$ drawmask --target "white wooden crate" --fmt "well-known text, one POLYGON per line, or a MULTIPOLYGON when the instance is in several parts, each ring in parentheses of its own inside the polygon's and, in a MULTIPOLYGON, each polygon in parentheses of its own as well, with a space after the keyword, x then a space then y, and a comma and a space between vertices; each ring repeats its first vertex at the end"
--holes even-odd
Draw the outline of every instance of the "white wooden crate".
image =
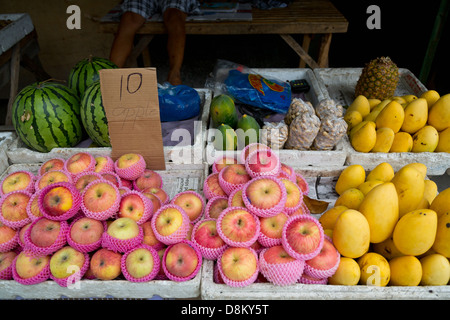
MULTIPOLYGON (((417 286, 411 287, 391 286, 381 287, 361 285, 351 286, 336 285, 296 284, 285 286, 277 286, 271 283, 254 283, 242 288, 231 287, 225 284, 214 283, 214 261, 204 259, 202 272, 201 287, 201 298, 205 300, 316 300, 349 300, 356 299, 379 300, 408 300, 412 299, 421 300, 439 299, 446 300, 450 299, 450 285, 442 286, 417 286)), ((334 188, 338 178, 345 166, 337 167, 330 166, 326 168, 300 167, 294 168, 296 172, 300 173, 308 183, 310 189, 309 197, 324 201, 329 202, 328 209, 332 208, 338 196, 334 188)), ((322 214, 311 214, 318 219, 322 214)))
POLYGON ((7 153, 8 148, 17 137, 17 136, 14 131, 7 131, 3 132, 0 132, 0 174, 1 174, 7 169, 9 165, 9 161, 7 153))
MULTIPOLYGON (((290 150, 286 149, 276 150, 282 163, 292 166, 314 166, 318 167, 322 166, 335 165, 341 166, 345 163, 347 152, 344 142, 339 142, 336 146, 334 150, 325 151, 313 150, 290 150)), ((282 81, 302 79, 306 79, 310 86, 310 91, 305 94, 306 100, 311 102, 313 105, 317 105, 319 101, 326 98, 327 94, 325 88, 318 82, 314 73, 311 69, 303 69, 267 68, 252 68, 251 70, 267 78, 275 78, 282 81)), ((231 155, 238 155, 241 151, 224 151, 216 150, 213 145, 214 137, 214 130, 208 130, 206 143, 205 162, 212 164, 216 158, 224 154, 231 155)), ((212 128, 211 119, 208 120, 208 128, 212 128)))
MULTIPOLYGON (((207 122, 209 117, 209 112, 212 95, 211 91, 207 89, 196 89, 200 96, 202 105, 201 110, 200 120, 194 122, 194 134, 193 145, 186 145, 186 140, 184 143, 173 146, 164 146, 165 161, 180 164, 190 164, 200 168, 203 164, 203 155, 205 146, 207 122)), ((44 153, 32 150, 25 145, 18 136, 10 146, 7 153, 10 163, 14 164, 33 163, 37 163, 44 162, 50 159, 59 157, 68 158, 74 154, 80 152, 88 152, 95 156, 111 156, 111 147, 85 147, 63 148, 55 148, 48 153, 44 153)), ((179 141, 180 137, 172 137, 175 141, 179 141)))
MULTIPOLYGON (((396 170, 408 163, 420 162, 427 166, 429 175, 443 175, 450 166, 450 154, 445 152, 427 152, 415 153, 411 152, 399 153, 365 153, 356 151, 351 145, 347 137, 342 141, 347 151, 347 158, 345 163, 348 165, 355 164, 360 164, 370 170, 380 163, 385 162, 389 162, 393 167, 396 170)), ((354 99, 354 89, 361 73, 362 68, 319 68, 314 70, 318 82, 327 90, 328 96, 343 105, 350 105, 354 99)), ((399 96, 411 94, 419 96, 428 89, 416 78, 412 72, 407 69, 399 68, 400 80, 394 95, 399 96)))
MULTIPOLYGON (((167 280, 153 280, 143 283, 136 283, 120 279, 110 280, 106 281, 102 280, 88 280, 84 279, 74 284, 73 288, 62 287, 52 280, 48 280, 38 284, 32 285, 23 285, 13 280, 0 280, 0 299, 15 299, 19 298, 28 299, 58 299, 62 297, 67 298, 101 298, 110 297, 119 298, 150 299, 154 296, 158 296, 162 298, 177 298, 181 299, 190 298, 196 298, 200 296, 201 273, 201 268, 199 272, 192 280, 182 282, 178 282, 167 280)), ((170 198, 180 192, 192 189, 202 194, 205 169, 185 169, 181 166, 168 163, 167 170, 161 171, 156 171, 161 175, 164 184, 163 188, 168 194, 170 198)), ((8 174, 21 170, 27 170, 34 173, 38 171, 40 164, 12 164, 0 177, 0 181, 8 174)))

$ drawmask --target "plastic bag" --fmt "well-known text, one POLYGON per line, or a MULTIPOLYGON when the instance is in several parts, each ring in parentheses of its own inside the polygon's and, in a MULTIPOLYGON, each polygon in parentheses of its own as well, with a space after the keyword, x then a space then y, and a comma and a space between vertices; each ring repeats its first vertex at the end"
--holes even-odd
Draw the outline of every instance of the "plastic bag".
POLYGON ((316 113, 315 112, 314 108, 311 103, 303 101, 301 98, 293 98, 287 113, 284 120, 287 125, 290 125, 291 123, 295 118, 303 113, 307 113, 311 115, 316 113))
POLYGON ((201 99, 197 91, 189 86, 183 85, 174 86, 168 83, 164 83, 163 85, 158 84, 158 92, 160 115, 161 122, 177 121, 189 119, 198 116, 200 112, 201 99))
POLYGON ((346 134, 348 125, 343 118, 338 118, 332 116, 321 119, 321 125, 313 144, 316 150, 332 150, 335 146, 342 138, 346 134))
POLYGON ((288 127, 284 121, 279 122, 265 122, 262 128, 261 141, 264 144, 268 146, 272 149, 278 150, 283 149, 285 143, 288 137, 288 127))
POLYGON ((305 112, 299 115, 293 120, 289 126, 289 131, 288 138, 285 144, 285 149, 309 150, 315 139, 319 131, 321 123, 320 119, 318 118, 316 114, 312 114, 305 112))
POLYGON ((291 100, 291 88, 289 83, 276 79, 268 79, 246 67, 226 60, 218 60, 212 75, 207 79, 205 87, 213 89, 215 95, 222 93, 229 94, 238 102, 261 108, 267 109, 277 113, 287 113, 291 100))

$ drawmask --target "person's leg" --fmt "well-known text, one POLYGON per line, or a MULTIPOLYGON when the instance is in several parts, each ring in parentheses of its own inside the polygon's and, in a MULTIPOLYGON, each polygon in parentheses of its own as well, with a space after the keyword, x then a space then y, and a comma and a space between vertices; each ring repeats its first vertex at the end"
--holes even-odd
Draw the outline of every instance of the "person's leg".
POLYGON ((174 85, 178 85, 182 83, 181 78, 181 69, 183 61, 185 45, 186 41, 185 24, 187 13, 175 8, 169 8, 164 11, 163 18, 168 34, 167 50, 169 59, 169 63, 168 82, 174 85))
POLYGON ((115 37, 111 48, 110 55, 110 60, 116 64, 120 68, 124 66, 132 50, 133 46, 134 37, 138 29, 145 23, 146 19, 142 15, 132 12, 128 11, 123 14, 121 18, 118 31, 115 37))

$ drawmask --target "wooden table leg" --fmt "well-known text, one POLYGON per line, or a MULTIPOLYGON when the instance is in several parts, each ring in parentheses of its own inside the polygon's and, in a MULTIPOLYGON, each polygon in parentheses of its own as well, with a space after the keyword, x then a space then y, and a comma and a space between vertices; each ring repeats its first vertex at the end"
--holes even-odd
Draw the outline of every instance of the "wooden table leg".
POLYGON ((319 66, 309 54, 297 43, 293 37, 287 34, 280 34, 280 35, 286 42, 300 57, 303 61, 304 60, 312 69, 320 67, 319 66))
POLYGON ((320 68, 324 68, 328 67, 329 63, 328 56, 331 42, 332 34, 330 33, 328 34, 323 34, 321 39, 321 43, 319 51, 318 64, 320 68))
MULTIPOLYGON (((137 58, 147 49, 149 44, 153 38, 155 36, 146 34, 144 35, 139 35, 139 39, 137 44, 134 47, 127 61, 127 66, 137 66, 137 58)), ((148 62, 147 60, 146 63, 149 63, 149 57, 143 57, 146 59, 148 58, 148 62)))
POLYGON ((19 82, 20 62, 20 45, 18 42, 13 48, 12 55, 10 61, 10 94, 7 108, 7 112, 5 120, 5 126, 12 126, 12 106, 16 96, 18 89, 19 82))
MULTIPOLYGON (((311 35, 309 34, 304 34, 303 36, 303 40, 302 47, 305 51, 306 52, 310 51, 309 50, 311 39, 311 35)), ((306 63, 302 58, 300 61, 299 68, 304 68, 306 67, 306 63)))

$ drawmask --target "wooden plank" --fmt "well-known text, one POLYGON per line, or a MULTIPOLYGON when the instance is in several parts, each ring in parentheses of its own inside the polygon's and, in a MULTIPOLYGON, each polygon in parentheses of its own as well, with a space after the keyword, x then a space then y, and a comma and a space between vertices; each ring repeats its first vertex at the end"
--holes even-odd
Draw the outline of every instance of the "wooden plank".
POLYGON ((320 67, 319 66, 314 60, 295 40, 292 36, 285 34, 280 34, 280 35, 285 41, 300 57, 303 61, 304 60, 312 69, 320 67))
POLYGON ((321 68, 324 68, 328 67, 328 56, 331 43, 332 34, 330 33, 322 35, 321 43, 319 51, 318 63, 321 68))
MULTIPOLYGON (((302 48, 308 53, 309 51, 310 44, 311 40, 311 35, 309 34, 305 34, 303 38, 302 48)), ((299 68, 305 68, 306 64, 305 60, 301 59, 300 61, 299 68)))

